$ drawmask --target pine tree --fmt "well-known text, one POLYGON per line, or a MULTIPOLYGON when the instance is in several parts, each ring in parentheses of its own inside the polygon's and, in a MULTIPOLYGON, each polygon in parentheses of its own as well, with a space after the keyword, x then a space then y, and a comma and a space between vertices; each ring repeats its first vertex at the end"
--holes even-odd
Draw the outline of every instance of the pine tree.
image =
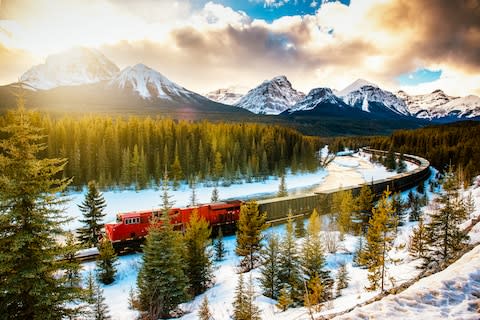
POLYGON ((296 302, 302 301, 302 283, 299 260, 299 256, 295 241, 293 227, 293 220, 291 214, 288 215, 286 229, 286 233, 280 244, 279 278, 281 283, 286 284, 290 287, 290 294, 292 299, 296 302))
POLYGON ((209 304, 207 296, 205 295, 202 301, 202 303, 198 312, 198 318, 201 320, 211 320, 213 319, 213 315, 210 310, 209 308, 209 304))
POLYGON ((418 226, 417 227, 413 229, 413 231, 412 235, 410 239, 410 243, 409 250, 411 255, 417 258, 424 258, 427 250, 427 234, 425 226, 423 222, 423 219, 420 217, 418 226))
POLYGON ((278 193, 277 192, 277 197, 284 197, 288 196, 288 193, 286 184, 285 180, 285 176, 283 173, 280 177, 280 181, 278 193))
POLYGON ((384 166, 390 171, 395 171, 397 165, 395 157, 395 153, 390 149, 387 154, 385 160, 384 166))
POLYGON ((304 218, 302 215, 295 220, 295 237, 298 238, 303 238, 306 234, 306 232, 304 218))
POLYGON ((197 202, 196 187, 196 177, 192 179, 191 180, 191 188, 190 205, 193 207, 197 206, 197 202))
POLYGON ((83 215, 84 219, 79 221, 85 225, 78 229, 78 238, 85 246, 96 246, 101 235, 101 231, 104 226, 102 220, 106 214, 102 211, 106 208, 106 203, 101 193, 97 189, 96 184, 93 180, 88 183, 88 192, 85 196, 85 200, 78 206, 83 215))
POLYGON ((373 207, 374 200, 374 196, 372 191, 370 187, 366 184, 361 187, 359 195, 356 199, 356 212, 354 215, 354 222, 356 223, 355 230, 357 234, 365 234, 371 215, 373 207))
POLYGON ((110 320, 111 318, 109 314, 109 310, 108 306, 105 302, 105 298, 103 295, 103 291, 100 286, 100 285, 94 282, 93 288, 93 292, 92 301, 89 307, 90 311, 89 318, 97 320, 110 320))
POLYGON ((219 226, 219 229, 217 237, 214 244, 214 253, 215 261, 219 261, 223 260, 224 256, 225 256, 226 252, 225 246, 223 238, 223 234, 221 226, 219 226))
POLYGON ((459 185, 451 167, 444 177, 442 185, 443 191, 437 200, 441 207, 435 212, 430 215, 430 222, 426 227, 427 232, 428 260, 440 260, 447 261, 454 256, 456 252, 462 249, 468 239, 468 235, 464 231, 460 229, 459 225, 466 219, 467 215, 463 201, 459 195, 458 190, 459 185))
POLYGON ((406 171, 407 167, 405 162, 403 153, 401 153, 398 159, 397 169, 397 173, 402 173, 406 171))
POLYGON ((195 296, 205 291, 210 285, 213 279, 212 268, 211 255, 207 247, 210 240, 211 230, 209 224, 203 217, 199 217, 198 212, 195 208, 191 215, 190 220, 187 224, 184 235, 184 242, 185 250, 184 261, 185 269, 184 271, 189 281, 189 285, 190 293, 195 296))
POLYGON ((277 299, 279 292, 281 288, 281 284, 279 276, 279 258, 280 254, 279 247, 279 237, 275 234, 271 234, 268 238, 265 246, 261 252, 260 282, 263 292, 263 296, 269 297, 273 299, 277 299))
POLYGON ((392 204, 392 209, 393 207, 395 218, 395 232, 397 232, 397 227, 400 226, 404 225, 406 213, 405 210, 405 205, 401 198, 400 193, 394 193, 391 200, 392 204))
POLYGON ((316 272, 307 282, 307 289, 304 295, 304 304, 308 309, 313 308, 315 312, 319 312, 321 309, 320 303, 324 301, 325 293, 325 289, 319 276, 316 272))
POLYGON ((248 298, 246 292, 245 284, 244 281, 243 274, 240 274, 239 279, 237 285, 235 289, 235 295, 233 305, 234 310, 233 317, 231 317, 235 320, 242 320, 246 319, 247 300, 248 298))
POLYGON ((32 125, 35 115, 25 112, 23 96, 19 95, 17 102, 18 109, 6 115, 8 122, 0 127, 0 209, 0 313, 12 319, 58 319, 70 316, 75 316, 78 311, 76 304, 81 298, 77 288, 72 288, 68 283, 68 278, 61 275, 66 266, 66 262, 57 259, 67 249, 56 240, 64 234, 62 226, 66 221, 62 216, 62 206, 67 201, 59 196, 72 180, 61 177, 66 163, 65 159, 40 158, 40 154, 45 151, 44 136, 41 129, 32 125))
POLYGON ((350 279, 348 275, 348 273, 347 268, 345 263, 341 263, 338 269, 337 277, 336 282, 336 297, 342 296, 341 295, 341 290, 346 288, 348 287, 348 283, 350 279))
POLYGON ((165 170, 162 186, 162 213, 160 218, 155 218, 152 220, 143 250, 143 262, 137 277, 137 285, 139 292, 139 302, 141 309, 147 313, 148 318, 152 320, 161 317, 169 317, 171 311, 187 298, 188 280, 184 272, 182 255, 184 251, 183 243, 180 236, 174 231, 169 218, 169 211, 172 205, 168 191, 168 176, 165 170))
POLYGON ((419 196, 415 194, 410 190, 408 194, 408 200, 407 204, 410 209, 409 221, 419 221, 421 212, 421 203, 419 196))
POLYGON ((338 221, 338 226, 339 224, 341 235, 349 232, 351 228, 351 223, 352 225, 351 218, 352 213, 355 209, 355 205, 351 190, 341 192, 341 198, 339 210, 338 221))
POLYGON ((293 299, 292 301, 291 295, 288 289, 287 288, 288 285, 284 284, 281 290, 280 291, 277 305, 276 306, 283 311, 286 311, 293 303, 293 299))
POLYGON ((307 233, 302 249, 300 263, 301 261, 301 267, 306 278, 309 280, 316 276, 320 277, 322 288, 322 296, 320 297, 321 301, 325 301, 331 298, 331 290, 333 282, 328 271, 324 270, 325 263, 324 250, 320 234, 321 226, 320 219, 316 210, 314 209, 309 219, 309 223, 307 229, 307 233))
POLYGON ((215 203, 219 201, 219 194, 217 186, 215 185, 214 189, 212 190, 211 201, 213 203, 215 203))
POLYGON ((250 275, 246 293, 244 316, 245 316, 244 320, 261 320, 260 314, 260 310, 254 301, 255 299, 255 293, 254 289, 252 276, 250 275))
POLYGON ((88 275, 87 280, 86 287, 84 293, 84 300, 89 304, 93 304, 95 300, 95 286, 98 284, 95 282, 95 278, 94 275, 92 271, 90 271, 88 275))
POLYGON ((261 247, 261 242, 263 238, 262 231, 265 229, 266 213, 260 213, 258 209, 258 204, 254 201, 250 201, 241 206, 240 215, 237 226, 237 240, 236 251, 237 255, 242 256, 241 267, 244 271, 250 271, 256 266, 259 260, 259 254, 261 247))
POLYGON ((369 272, 368 277, 370 285, 367 289, 372 291, 380 287, 383 292, 384 288, 384 285, 386 269, 386 265, 388 258, 388 252, 391 246, 392 238, 391 234, 394 218, 392 204, 388 199, 390 195, 390 191, 385 191, 382 197, 379 201, 376 208, 373 209, 372 217, 369 223, 369 227, 367 233, 367 241, 366 246, 359 258, 361 264, 367 266, 369 272))
POLYGON ((97 276, 99 280, 104 284, 110 284, 114 282, 115 278, 117 257, 114 250, 111 242, 105 237, 100 243, 99 251, 99 255, 96 262, 97 268, 97 276))
POLYGON ((425 186, 423 181, 419 183, 417 187, 417 192, 420 194, 424 194, 425 192, 425 186))
POLYGON ((64 246, 64 251, 62 255, 65 262, 66 262, 64 270, 67 282, 66 285, 72 288, 80 288, 81 277, 80 276, 81 265, 76 258, 76 254, 81 247, 76 243, 73 233, 69 232, 66 235, 66 242, 64 246))

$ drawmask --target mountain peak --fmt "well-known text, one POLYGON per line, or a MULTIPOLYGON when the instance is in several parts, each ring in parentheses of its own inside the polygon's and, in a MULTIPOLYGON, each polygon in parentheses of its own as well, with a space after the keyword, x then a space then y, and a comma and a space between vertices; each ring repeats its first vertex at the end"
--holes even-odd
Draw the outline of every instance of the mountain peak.
POLYGON ((184 88, 174 83, 157 71, 139 62, 138 64, 124 68, 115 78, 110 81, 110 85, 116 86, 122 89, 129 88, 138 93, 143 99, 154 98, 171 99, 171 96, 173 96, 189 94, 190 92, 184 88))
POLYGON ((356 91, 365 86, 379 87, 377 85, 366 80, 360 78, 356 80, 348 86, 342 90, 338 92, 338 96, 344 96, 352 92, 356 91))
POLYGON ((266 80, 255 88, 250 90, 247 94, 240 99, 236 106, 246 109, 258 114, 279 114, 292 106, 305 97, 305 94, 294 89, 286 76, 277 76, 270 80, 266 80))
POLYGON ((222 88, 208 92, 205 96, 209 99, 223 104, 231 105, 235 105, 245 94, 248 90, 247 88, 239 86, 230 86, 227 88, 222 88))
POLYGON ((74 47, 70 49, 60 53, 48 56, 44 64, 37 65, 31 68, 20 77, 20 81, 23 82, 36 89, 46 90, 61 86, 71 86, 89 84, 111 79, 120 70, 117 66, 97 50, 84 47, 74 47))

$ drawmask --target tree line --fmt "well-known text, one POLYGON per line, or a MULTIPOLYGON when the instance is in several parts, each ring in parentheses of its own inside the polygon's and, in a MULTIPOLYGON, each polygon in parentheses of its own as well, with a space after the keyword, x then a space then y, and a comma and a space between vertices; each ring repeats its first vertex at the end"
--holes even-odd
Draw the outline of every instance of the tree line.
MULTIPOLYGON (((87 116, 79 119, 67 118, 56 119, 45 115, 37 114, 32 117, 32 125, 44 129, 46 149, 40 152, 39 156, 45 158, 63 158, 68 160, 63 173, 65 177, 74 177, 71 186, 82 187, 90 180, 96 180, 100 187, 143 188, 158 184, 166 167, 175 185, 181 180, 187 181, 196 177, 200 180, 218 181, 227 184, 243 179, 261 179, 271 175, 280 175, 287 167, 294 171, 305 171, 317 169, 318 162, 314 153, 321 147, 317 138, 304 136, 291 128, 250 123, 223 123, 176 121, 171 119, 130 117, 126 119, 103 116, 87 116)), ((0 118, 0 126, 5 126, 12 121, 11 113, 0 118)))

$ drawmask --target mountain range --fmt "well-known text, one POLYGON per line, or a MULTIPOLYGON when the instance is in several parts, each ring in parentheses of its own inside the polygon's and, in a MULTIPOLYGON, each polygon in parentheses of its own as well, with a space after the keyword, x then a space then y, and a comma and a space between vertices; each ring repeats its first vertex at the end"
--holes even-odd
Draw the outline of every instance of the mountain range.
MULTIPOLYGON (((390 92, 369 81, 358 79, 342 90, 338 91, 327 88, 314 88, 307 94, 297 91, 285 76, 277 76, 270 80, 266 80, 251 90, 239 87, 230 87, 213 91, 205 95, 198 94, 175 83, 160 73, 142 64, 127 67, 121 70, 98 50, 81 47, 77 47, 60 54, 49 56, 43 64, 32 67, 19 78, 23 86, 27 88, 27 102, 38 109, 62 113, 88 113, 95 112, 108 113, 161 115, 190 120, 207 119, 292 123, 311 127, 317 125, 325 126, 319 120, 339 123, 339 119, 351 121, 374 121, 376 126, 379 121, 404 121, 402 127, 414 127, 424 125, 430 122, 447 122, 468 119, 476 119, 480 117, 480 98, 472 95, 465 97, 452 97, 439 90, 423 95, 410 95, 402 91, 395 93, 390 92)), ((11 107, 14 103, 12 92, 19 83, 0 87, 0 108, 11 107)), ((398 128, 398 123, 392 126, 398 128)))

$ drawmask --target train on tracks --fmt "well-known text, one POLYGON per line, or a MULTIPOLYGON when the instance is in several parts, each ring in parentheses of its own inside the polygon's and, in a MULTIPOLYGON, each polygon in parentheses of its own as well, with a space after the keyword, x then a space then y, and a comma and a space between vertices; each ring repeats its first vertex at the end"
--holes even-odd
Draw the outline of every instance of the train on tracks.
MULTIPOLYGON (((329 213, 331 206, 333 194, 350 189, 354 196, 358 194, 362 186, 353 186, 355 187, 340 188, 324 191, 291 196, 266 199, 257 201, 259 208, 259 212, 267 212, 267 222, 271 224, 284 222, 290 212, 294 217, 307 216, 315 209, 321 214, 329 213)), ((235 231, 235 225, 239 217, 242 199, 222 202, 205 204, 192 207, 170 209, 169 214, 171 223, 178 229, 183 228, 190 219, 193 211, 197 210, 198 214, 209 222, 211 226, 216 232, 220 227, 224 233, 235 231)), ((105 224, 105 233, 117 251, 138 246, 142 243, 147 233, 152 217, 160 215, 160 210, 146 210, 118 214, 116 223, 105 224)), ((380 196, 387 188, 393 192, 406 190, 417 185, 427 179, 430 175, 430 163, 425 159, 412 155, 404 155, 404 160, 418 165, 414 170, 395 175, 389 178, 372 181, 369 185, 375 195, 380 196)), ((386 155, 385 151, 363 148, 363 152, 379 155, 386 155)))

